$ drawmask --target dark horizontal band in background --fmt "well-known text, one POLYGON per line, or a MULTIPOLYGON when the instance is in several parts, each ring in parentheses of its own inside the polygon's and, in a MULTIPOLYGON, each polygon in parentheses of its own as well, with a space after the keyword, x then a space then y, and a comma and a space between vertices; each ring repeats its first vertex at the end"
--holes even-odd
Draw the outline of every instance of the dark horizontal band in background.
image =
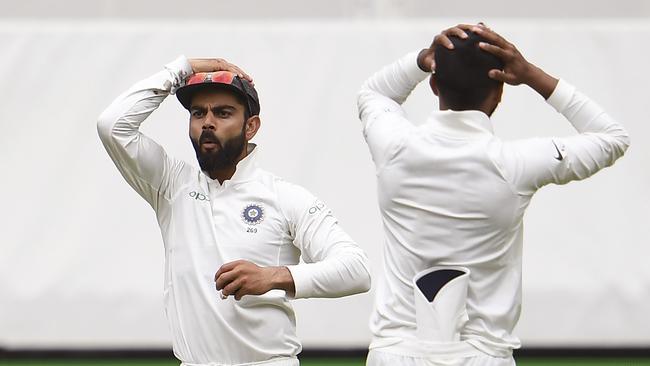
MULTIPOLYGON (((0 359, 55 359, 117 359, 132 358, 136 359, 157 358, 174 358, 171 349, 121 349, 99 350, 57 349, 29 349, 9 350, 0 348, 0 359)), ((514 351, 515 357, 531 357, 535 358, 556 357, 601 357, 650 358, 650 347, 626 348, 526 348, 514 351)), ((304 358, 365 358, 368 349, 323 349, 309 348, 303 350, 299 357, 304 358)))

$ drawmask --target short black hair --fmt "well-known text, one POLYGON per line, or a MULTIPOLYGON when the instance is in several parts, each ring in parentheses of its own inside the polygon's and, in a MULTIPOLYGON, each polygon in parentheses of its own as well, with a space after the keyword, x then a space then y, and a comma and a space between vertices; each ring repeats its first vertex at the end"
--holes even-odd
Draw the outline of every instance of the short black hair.
POLYGON ((454 36, 448 37, 455 46, 451 50, 441 45, 435 45, 435 74, 431 77, 435 79, 440 96, 451 110, 477 110, 488 96, 491 91, 501 86, 502 82, 489 78, 488 71, 492 69, 503 69, 503 63, 498 57, 481 49, 478 45, 479 41, 488 43, 486 39, 470 31, 466 31, 468 37, 464 39, 454 36))

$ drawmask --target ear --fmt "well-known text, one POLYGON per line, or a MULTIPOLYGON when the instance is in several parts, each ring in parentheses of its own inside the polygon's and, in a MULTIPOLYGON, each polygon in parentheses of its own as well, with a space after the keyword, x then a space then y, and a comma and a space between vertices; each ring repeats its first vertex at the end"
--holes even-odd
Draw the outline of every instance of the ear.
POLYGON ((249 141, 255 136, 261 125, 261 121, 258 115, 254 115, 256 116, 251 116, 245 123, 245 133, 246 141, 249 141))
POLYGON ((434 95, 439 96, 439 92, 437 86, 436 77, 435 79, 435 74, 432 74, 429 80, 429 84, 434 94, 434 95))

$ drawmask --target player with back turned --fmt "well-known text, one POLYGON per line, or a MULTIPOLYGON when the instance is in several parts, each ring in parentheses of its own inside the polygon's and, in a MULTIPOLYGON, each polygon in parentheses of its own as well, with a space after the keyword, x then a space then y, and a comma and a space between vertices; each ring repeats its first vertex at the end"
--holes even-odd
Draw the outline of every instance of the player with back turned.
POLYGON ((295 315, 289 300, 293 298, 324 297, 339 297, 367 291, 371 286, 366 255, 341 228, 327 206, 303 188, 287 182, 259 168, 256 162, 260 148, 250 142, 260 127, 260 107, 257 93, 249 77, 236 66, 220 59, 187 59, 181 56, 158 73, 137 83, 119 97, 101 114, 98 124, 99 135, 109 155, 125 179, 153 207, 162 234, 165 252, 164 305, 173 340, 174 355, 186 366, 215 365, 261 365, 296 366, 301 345, 295 334, 295 315), (170 95, 175 93, 189 113, 189 134, 200 168, 166 155, 164 148, 139 131, 140 124, 170 95))
POLYGON ((561 184, 586 178, 612 164, 623 155, 629 144, 627 132, 595 103, 564 80, 558 80, 527 61, 511 43, 483 25, 460 25, 442 32, 427 49, 409 54, 380 70, 366 81, 358 95, 358 105, 364 135, 376 167, 379 202, 385 236, 383 251, 383 273, 377 280, 375 306, 370 322, 373 339, 367 361, 368 366, 453 365, 510 366, 515 364, 511 351, 520 347, 520 340, 512 333, 521 309, 521 268, 524 213, 536 191, 548 183, 561 184), (500 101, 504 83, 513 85, 524 84, 535 90, 577 130, 578 134, 559 138, 535 138, 504 142, 494 135, 490 118, 500 101), (415 86, 428 76, 432 92, 438 97, 440 111, 433 111, 425 123, 416 126, 407 119, 401 106, 415 86))

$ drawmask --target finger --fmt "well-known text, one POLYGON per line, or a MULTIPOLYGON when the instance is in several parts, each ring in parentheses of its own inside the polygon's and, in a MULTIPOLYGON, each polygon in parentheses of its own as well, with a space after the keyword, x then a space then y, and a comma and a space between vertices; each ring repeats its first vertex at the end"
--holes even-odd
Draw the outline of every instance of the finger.
POLYGON ((225 66, 226 70, 231 72, 235 74, 240 77, 243 77, 243 72, 240 68, 233 64, 227 63, 225 66))
POLYGON ((253 81, 252 77, 247 74, 247 73, 240 69, 240 73, 241 73, 240 77, 242 77, 248 81, 252 83, 253 81))
POLYGON ((497 46, 487 43, 483 42, 479 42, 479 47, 483 50, 492 54, 496 56, 500 59, 505 60, 508 56, 507 52, 503 49, 497 46))
POLYGON ((488 75, 491 79, 507 83, 511 81, 513 79, 507 73, 501 70, 495 69, 493 69, 488 72, 488 75))
POLYGON ((245 72, 239 67, 237 65, 231 64, 230 63, 228 64, 231 69, 231 72, 235 73, 240 77, 252 82, 252 78, 245 72))
POLYGON ((504 38, 495 32, 491 30, 486 27, 477 26, 471 30, 480 35, 486 39, 489 43, 505 48, 509 46, 509 42, 504 38))
POLYGON ((235 270, 223 273, 216 279, 215 284, 217 290, 221 290, 222 289, 232 282, 238 277, 238 273, 235 270))
POLYGON ((234 73, 235 73, 241 78, 245 78, 245 73, 242 69, 237 66, 230 64, 232 65, 230 65, 234 73))
POLYGON ((434 37, 434 42, 433 40, 432 46, 437 45, 441 45, 449 49, 453 49, 454 48, 453 44, 449 38, 445 35, 443 34, 439 34, 434 37))
POLYGON ((242 281, 239 279, 236 280, 228 284, 221 292, 223 296, 229 296, 234 294, 239 290, 242 285, 242 281))
POLYGON ((455 27, 458 28, 459 28, 465 31, 471 31, 473 27, 477 26, 476 25, 468 24, 459 24, 455 27))
POLYGON ((221 266, 216 273, 214 277, 215 282, 217 281, 218 277, 222 274, 226 272, 232 271, 235 268, 240 264, 241 264, 241 260, 236 260, 238 261, 234 261, 226 263, 221 266))
POLYGON ((232 268, 232 266, 227 263, 227 264, 222 265, 215 274, 214 279, 215 283, 221 275, 226 272, 229 272, 232 268))
POLYGON ((237 301, 241 300, 241 299, 243 296, 248 294, 246 290, 242 288, 239 288, 234 294, 235 300, 237 301))
POLYGON ((446 36, 455 36, 462 39, 466 39, 468 36, 464 30, 462 28, 458 27, 452 27, 454 28, 450 28, 443 32, 446 36))

